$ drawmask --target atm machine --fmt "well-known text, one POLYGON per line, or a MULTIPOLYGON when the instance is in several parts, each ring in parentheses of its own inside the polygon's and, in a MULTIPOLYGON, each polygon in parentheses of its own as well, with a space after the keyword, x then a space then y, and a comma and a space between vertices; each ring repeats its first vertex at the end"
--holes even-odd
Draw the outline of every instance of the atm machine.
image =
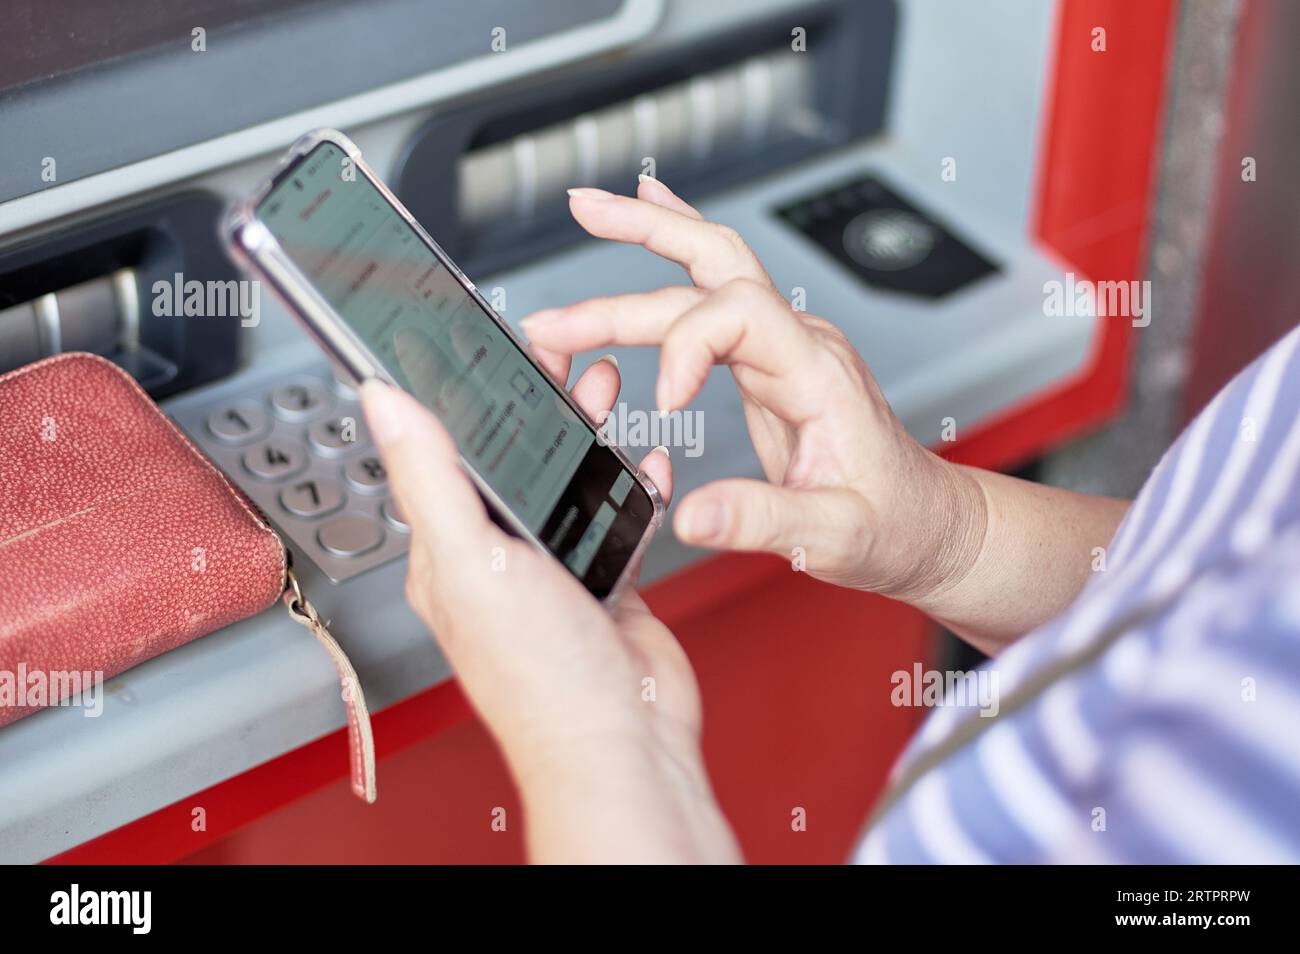
MULTIPOLYGON (((1132 278, 1138 269, 1171 3, 889 0, 572 0, 553 3, 288 0, 41 4, 19 0, 0 54, 0 372, 61 350, 91 350, 120 363, 266 512, 291 544, 306 589, 352 657, 376 717, 381 786, 398 806, 437 805, 422 860, 505 860, 519 849, 486 848, 489 802, 510 797, 489 742, 463 729, 467 711, 443 659, 403 599, 407 532, 371 448, 339 444, 335 420, 359 413, 356 396, 269 295, 255 325, 234 315, 171 316, 156 288, 237 278, 217 239, 216 218, 300 132, 327 124, 343 131, 512 324, 539 307, 684 281, 676 268, 639 249, 592 242, 568 219, 564 188, 588 184, 628 193, 647 170, 748 240, 784 294, 837 324, 867 359, 899 416, 920 439, 961 460, 1008 468, 1105 419, 1123 404, 1127 329, 1107 319, 1045 315, 1044 284, 1079 276, 1132 278), (458 812, 484 820, 482 843, 451 845, 444 830, 471 826, 458 812), (1096 24, 1112 33, 1108 63, 1088 48, 1096 24), (291 491, 306 479, 330 490, 312 502, 291 491), (1124 149, 1095 149, 1099 133, 1124 149)), ((0 860, 177 860, 205 849, 207 859, 300 860, 303 852, 220 854, 246 824, 308 840, 320 825, 349 850, 325 859, 383 858, 341 832, 402 828, 413 843, 411 817, 379 822, 341 795, 343 714, 333 671, 300 629, 274 609, 142 665, 109 682, 105 715, 91 722, 72 710, 49 710, 0 730, 0 860), (208 828, 192 826, 192 806, 205 806, 208 828)), ((709 555, 680 546, 666 528, 646 558, 647 596, 684 639, 705 684, 709 765, 751 859, 829 861, 841 856, 916 717, 863 687, 931 652, 929 626, 908 609, 800 579, 777 559, 709 555), (791 834, 790 805, 816 805, 805 839, 791 834)), ((704 426, 699 456, 674 455, 679 494, 716 477, 759 474, 733 387, 719 369, 696 404, 704 426)), ((653 409, 654 351, 617 351, 629 408, 653 409)))

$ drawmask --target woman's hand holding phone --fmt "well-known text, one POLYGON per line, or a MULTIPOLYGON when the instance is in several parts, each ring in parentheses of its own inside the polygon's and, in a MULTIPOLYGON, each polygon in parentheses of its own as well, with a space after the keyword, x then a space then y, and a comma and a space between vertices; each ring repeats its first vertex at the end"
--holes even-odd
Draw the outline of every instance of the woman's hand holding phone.
MULTIPOLYGON (((385 462, 394 494, 413 529, 406 598, 435 635, 468 697, 501 746, 524 799, 530 859, 549 862, 654 861, 738 861, 737 846, 713 798, 699 749, 700 699, 693 673, 680 645, 634 592, 625 592, 612 617, 559 562, 497 528, 463 469, 453 441, 434 415, 405 393, 371 380, 361 388, 368 422, 385 462)), ((601 419, 614 404, 621 383, 615 363, 601 359, 580 377, 571 393, 592 419, 601 419)), ((646 456, 641 468, 668 500, 672 481, 668 454, 658 449, 646 456)), ((569 374, 569 358, 539 349, 534 353, 561 384, 569 374)))

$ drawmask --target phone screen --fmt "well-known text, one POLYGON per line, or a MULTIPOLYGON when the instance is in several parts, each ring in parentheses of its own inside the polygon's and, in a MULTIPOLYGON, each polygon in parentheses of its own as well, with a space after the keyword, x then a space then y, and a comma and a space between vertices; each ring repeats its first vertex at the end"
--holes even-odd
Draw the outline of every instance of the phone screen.
POLYGON ((644 488, 469 291, 338 145, 325 141, 284 172, 258 207, 258 215, 285 252, 394 379, 437 415, 453 436, 464 458, 522 524, 598 596, 607 595, 652 519, 653 505, 644 488))

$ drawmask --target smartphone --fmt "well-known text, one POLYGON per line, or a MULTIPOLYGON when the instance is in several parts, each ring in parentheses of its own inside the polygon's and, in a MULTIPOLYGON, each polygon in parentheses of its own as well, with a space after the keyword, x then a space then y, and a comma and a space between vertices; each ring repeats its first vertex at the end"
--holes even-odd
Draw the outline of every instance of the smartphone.
POLYGON ((598 599, 612 602, 662 520, 664 507, 658 491, 617 447, 604 442, 596 425, 538 363, 467 278, 362 159, 358 147, 336 130, 317 130, 299 139, 251 196, 231 206, 221 232, 236 262, 271 288, 342 371, 357 383, 375 377, 409 392, 435 413, 455 439, 463 464, 498 524, 554 557, 598 599))

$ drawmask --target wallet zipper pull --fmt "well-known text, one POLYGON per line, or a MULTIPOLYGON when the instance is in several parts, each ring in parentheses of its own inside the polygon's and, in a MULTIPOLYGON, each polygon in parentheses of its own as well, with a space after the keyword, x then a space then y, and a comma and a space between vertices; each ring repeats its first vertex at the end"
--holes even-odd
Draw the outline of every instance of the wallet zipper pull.
POLYGON ((290 562, 286 566, 286 586, 282 597, 290 617, 296 622, 310 630, 318 641, 330 655, 338 672, 347 715, 351 780, 354 794, 368 803, 374 803, 377 797, 375 753, 372 726, 364 694, 355 670, 343 649, 329 632, 313 605, 305 596, 290 562))

